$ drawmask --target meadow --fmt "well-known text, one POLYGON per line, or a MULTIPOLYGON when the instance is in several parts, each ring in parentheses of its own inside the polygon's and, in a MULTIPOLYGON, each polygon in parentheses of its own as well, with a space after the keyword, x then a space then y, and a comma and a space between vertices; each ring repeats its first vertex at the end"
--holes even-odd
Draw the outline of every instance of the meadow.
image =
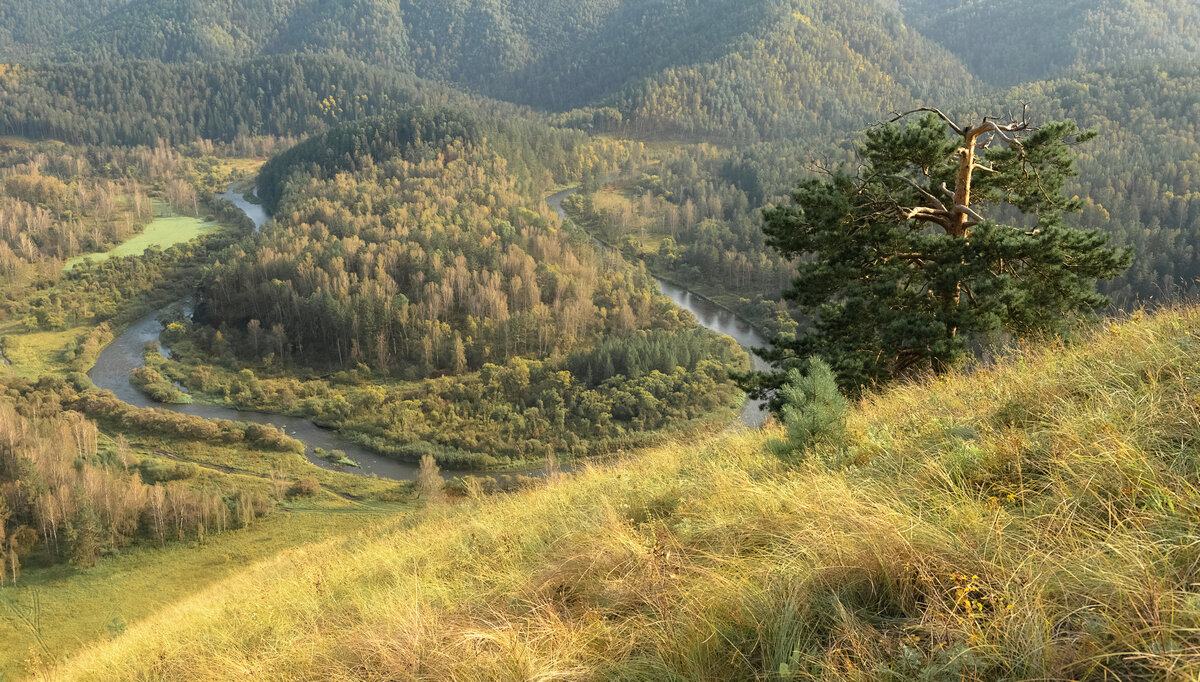
POLYGON ((344 537, 398 516, 404 509, 400 505, 351 503, 333 498, 289 505, 247 528, 193 541, 156 546, 144 545, 128 548, 118 556, 108 557, 89 572, 79 572, 67 565, 27 572, 19 587, 0 588, 0 650, 10 652, 0 658, 0 679, 37 678, 46 666, 84 646, 117 637, 128 627, 210 587, 250 566, 297 547, 331 537, 344 537), (30 625, 34 619, 40 621, 38 628, 30 625))
POLYGON ((80 255, 67 261, 64 266, 64 271, 69 270, 86 261, 99 262, 118 256, 139 256, 151 247, 163 249, 186 242, 218 229, 216 222, 200 218, 178 215, 169 210, 165 204, 154 200, 156 218, 145 226, 141 232, 106 252, 80 255))

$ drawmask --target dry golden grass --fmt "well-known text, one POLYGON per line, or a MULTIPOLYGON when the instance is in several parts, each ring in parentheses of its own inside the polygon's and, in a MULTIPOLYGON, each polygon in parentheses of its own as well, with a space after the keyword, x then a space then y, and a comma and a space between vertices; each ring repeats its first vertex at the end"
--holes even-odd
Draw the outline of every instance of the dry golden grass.
POLYGON ((768 433, 738 432, 704 443, 661 448, 613 466, 579 473, 535 491, 432 508, 412 521, 353 540, 329 542, 282 555, 154 617, 54 670, 54 679, 289 680, 641 680, 832 679, 836 680, 1197 679, 1200 666, 1200 308, 1182 308, 1106 328, 1068 347, 1019 353, 995 366, 910 385, 862 400, 851 416, 846 446, 813 452, 803 464, 789 469, 763 452, 768 433))

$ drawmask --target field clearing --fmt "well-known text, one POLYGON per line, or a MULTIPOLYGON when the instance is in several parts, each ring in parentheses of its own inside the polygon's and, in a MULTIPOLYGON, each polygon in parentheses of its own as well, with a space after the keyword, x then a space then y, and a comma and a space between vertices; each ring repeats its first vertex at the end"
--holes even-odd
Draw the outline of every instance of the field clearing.
MULTIPOLYGON (((64 266, 64 272, 85 261, 100 262, 116 256, 133 256, 142 254, 151 247, 163 249, 186 242, 218 229, 218 223, 185 216, 172 215, 158 217, 144 228, 142 232, 107 252, 94 254, 84 254, 68 260, 64 266)), ((162 210, 162 206, 156 202, 156 211, 162 210)))
POLYGON ((90 328, 76 327, 64 330, 29 332, 22 327, 19 320, 0 326, 0 336, 7 336, 10 340, 3 352, 12 365, 6 368, 16 375, 31 378, 62 371, 66 363, 62 359, 65 347, 90 328))

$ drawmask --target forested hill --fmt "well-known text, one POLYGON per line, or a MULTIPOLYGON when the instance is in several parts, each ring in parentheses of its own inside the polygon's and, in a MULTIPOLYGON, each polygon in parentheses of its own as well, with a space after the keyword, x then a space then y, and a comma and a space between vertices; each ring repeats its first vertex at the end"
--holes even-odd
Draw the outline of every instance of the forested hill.
MULTIPOLYGON (((956 100, 981 90, 976 78, 993 85, 1010 85, 1082 72, 1200 55, 1200 6, 1191 1, 1071 0, 1048 8, 1036 0, 1000 4, 969 0, 905 0, 897 5, 866 0, 527 0, 349 0, 334 2, 311 0, 88 0, 72 4, 0 0, 0 53, 16 59, 100 61, 144 59, 229 71, 213 62, 319 53, 381 68, 396 78, 424 78, 499 99, 563 114, 562 122, 593 130, 737 141, 840 134, 913 103, 956 100)), ((47 86, 48 93, 92 97, 92 87, 78 87, 79 70, 47 86)))
MULTIPOLYGON (((40 30, 22 30, 7 49, 17 59, 29 54, 86 61, 140 59, 187 63, 302 53, 339 55, 552 112, 606 105, 595 122, 625 131, 683 133, 742 138, 820 131, 918 100, 939 99, 969 86, 971 78, 957 58, 904 25, 899 14, 868 0, 510 0, 482 4, 466 0, 349 0, 342 2, 263 0, 135 0, 81 26, 64 37, 61 23, 44 21, 40 30)), ((117 5, 85 1, 81 18, 117 5)), ((0 15, 17 11, 18 0, 0 0, 0 15)))
POLYGON ((164 371, 193 390, 222 393, 245 409, 302 413, 384 454, 411 459, 431 453, 444 465, 481 467, 542 457, 548 452, 597 452, 629 444, 649 431, 694 427, 737 401, 728 371, 745 361, 735 342, 695 327, 693 319, 663 296, 646 270, 597 253, 584 234, 564 227, 543 197, 550 187, 609 176, 642 146, 520 121, 496 122, 448 108, 415 108, 337 126, 298 145, 263 167, 258 189, 275 214, 273 222, 223 252, 202 279, 183 364, 164 371), (366 394, 349 395, 344 381, 291 383, 314 372, 375 379, 366 394), (269 379, 246 393, 234 387, 243 380, 220 373, 244 362, 269 379))
POLYGON ((0 131, 36 139, 51 138, 74 143, 112 145, 151 145, 161 141, 180 143, 202 140, 229 142, 244 137, 265 135, 296 136, 311 134, 345 121, 381 114, 412 104, 441 105, 452 103, 501 114, 514 112, 515 107, 471 97, 409 75, 336 56, 284 55, 237 61, 173 64, 150 60, 69 63, 35 62, 0 71, 0 131))
POLYGON ((27 49, 33 46, 47 44, 104 17, 111 12, 130 2, 130 0, 3 0, 0 4, 0 50, 7 48, 27 49))
POLYGON ((930 39, 945 46, 961 58, 977 76, 991 83, 1009 85, 1061 75, 1068 71, 1087 71, 1132 65, 1138 63, 1200 56, 1200 4, 1190 0, 1061 0, 1050 4, 1042 0, 1016 0, 1002 3, 985 0, 902 0, 905 19, 930 39))

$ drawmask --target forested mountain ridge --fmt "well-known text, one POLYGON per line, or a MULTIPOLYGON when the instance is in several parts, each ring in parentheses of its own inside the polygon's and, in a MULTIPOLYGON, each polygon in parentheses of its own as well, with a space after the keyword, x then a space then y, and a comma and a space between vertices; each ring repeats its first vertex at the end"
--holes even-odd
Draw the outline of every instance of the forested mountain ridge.
POLYGON ((48 43, 102 18, 132 0, 2 0, 0 4, 0 51, 11 48, 29 50, 48 43))
POLYGON ((615 128, 629 133, 678 135, 692 138, 733 140, 780 139, 802 134, 824 136, 861 127, 863 120, 873 120, 922 101, 938 101, 972 92, 975 80, 958 59, 905 25, 900 16, 869 0, 830 2, 822 0, 792 0, 762 7, 762 28, 737 43, 729 53, 711 62, 676 65, 623 91, 608 101, 621 113, 622 121, 615 128))
POLYGON ((335 55, 381 67, 396 75, 431 79, 466 90, 566 115, 562 121, 592 129, 741 141, 842 133, 916 102, 943 102, 978 90, 975 78, 1006 86, 1068 74, 1200 55, 1200 8, 1186 0, 1073 2, 1057 5, 1048 17, 1040 3, 1027 0, 1013 4, 911 0, 894 7, 868 0, 689 0, 617 1, 505 0, 482 5, 465 0, 357 0, 333 3, 308 0, 238 0, 216 3, 187 0, 96 1, 51 14, 18 0, 0 0, 0 17, 14 17, 7 27, 10 57, 25 60, 31 55, 92 61, 137 58, 186 63, 299 54, 335 55))
POLYGON ((905 18, 929 39, 939 43, 960 57, 977 76, 996 85, 1009 85, 1073 73, 1200 56, 1200 5, 1190 0, 1068 0, 1051 4, 1036 0, 999 3, 980 0, 900 0, 905 18))
POLYGON ((242 138, 273 136, 291 137, 315 133, 340 122, 366 116, 382 114, 408 104, 469 104, 478 109, 492 109, 496 103, 482 101, 389 69, 371 66, 342 57, 310 55, 284 55, 245 60, 208 63, 168 64, 153 60, 82 63, 36 62, 16 65, 0 72, 0 132, 38 139, 51 138, 79 144, 122 145, 153 145, 159 142, 184 143, 199 141, 230 142, 242 138))
POLYGON ((899 14, 868 0, 689 0, 619 1, 507 0, 483 6, 466 0, 361 0, 333 3, 292 0, 240 0, 223 4, 194 0, 137 0, 39 50, 43 57, 86 60, 152 59, 170 62, 202 62, 299 53, 339 55, 552 112, 599 104, 617 111, 590 115, 594 122, 614 130, 743 138, 772 137, 800 131, 819 133, 852 124, 864 111, 873 113, 962 90, 972 80, 958 59, 904 25, 899 14))

